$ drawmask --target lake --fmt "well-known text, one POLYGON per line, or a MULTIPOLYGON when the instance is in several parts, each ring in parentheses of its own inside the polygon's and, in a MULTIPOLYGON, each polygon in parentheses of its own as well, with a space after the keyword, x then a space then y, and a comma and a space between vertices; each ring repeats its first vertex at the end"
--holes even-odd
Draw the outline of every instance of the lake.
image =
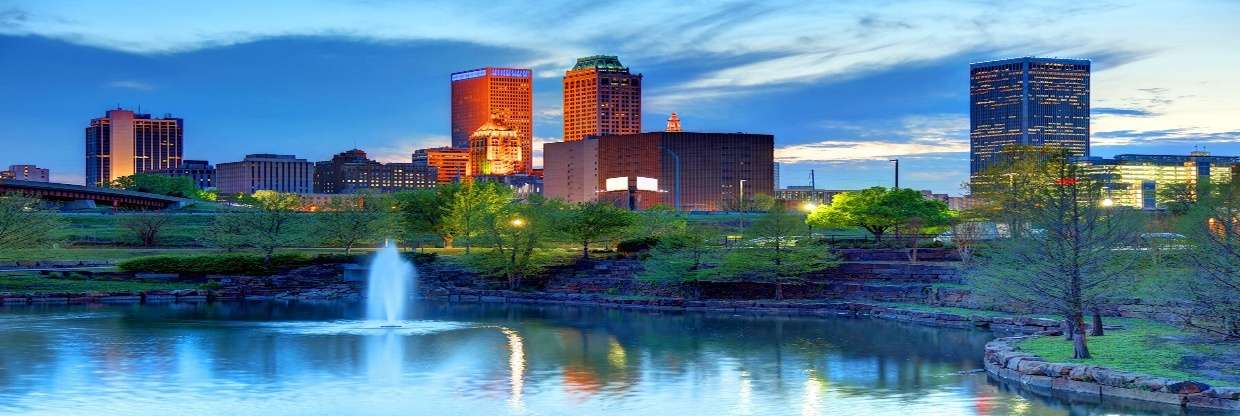
POLYGON ((426 303, 413 306, 410 319, 391 329, 362 319, 365 307, 357 303, 292 304, 252 303, 0 307, 0 414, 43 415, 629 415, 962 415, 1157 414, 1176 410, 1126 402, 1106 405, 1078 403, 1018 392, 980 373, 983 345, 994 336, 988 332, 930 327, 866 318, 777 317, 702 313, 629 311, 594 307, 426 303))

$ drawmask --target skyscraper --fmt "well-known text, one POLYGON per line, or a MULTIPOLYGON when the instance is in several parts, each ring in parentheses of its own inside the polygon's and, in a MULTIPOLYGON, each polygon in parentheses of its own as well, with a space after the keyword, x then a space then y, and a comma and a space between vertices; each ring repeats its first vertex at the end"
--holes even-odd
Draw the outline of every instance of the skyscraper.
POLYGON ((576 65, 565 73, 563 81, 563 105, 564 141, 576 141, 591 135, 634 134, 641 132, 641 74, 631 74, 629 68, 623 66, 616 56, 597 55, 577 59, 576 65))
POLYGON ((1006 145, 1054 146, 1067 149, 1070 155, 1084 157, 1089 156, 1090 106, 1090 60, 1025 57, 970 64, 970 174, 975 175, 989 167, 1006 145))
POLYGON ((532 71, 528 69, 498 68, 487 67, 468 71, 459 72, 451 74, 451 127, 452 147, 464 149, 468 147, 471 135, 494 115, 500 116, 508 126, 517 131, 523 156, 523 162, 519 169, 519 173, 528 173, 532 168, 532 120, 533 116, 532 71))
POLYGON ((148 114, 138 114, 120 108, 107 111, 104 117, 93 119, 85 130, 86 154, 86 186, 103 187, 118 178, 144 172, 178 167, 181 163, 183 151, 183 120, 166 115, 162 118, 153 118, 148 114))
POLYGON ((523 157, 524 153, 523 144, 517 130, 509 126, 498 116, 493 116, 489 121, 481 126, 471 135, 469 145, 469 162, 467 176, 493 175, 497 176, 519 174, 526 172, 521 170, 523 166, 529 166, 529 161, 527 157, 523 157))

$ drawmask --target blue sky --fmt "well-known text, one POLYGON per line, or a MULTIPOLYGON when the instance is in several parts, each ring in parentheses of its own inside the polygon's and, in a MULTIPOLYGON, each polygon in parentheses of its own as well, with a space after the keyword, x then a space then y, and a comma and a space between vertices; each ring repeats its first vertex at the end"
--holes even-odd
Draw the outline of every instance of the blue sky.
POLYGON ((356 146, 384 161, 406 161, 414 148, 448 144, 448 73, 483 66, 529 67, 535 69, 536 144, 560 140, 561 75, 580 55, 613 54, 644 77, 645 129, 660 130, 669 112, 679 112, 686 130, 774 133, 784 184, 807 184, 810 169, 816 169, 819 187, 843 189, 890 184, 890 158, 901 158, 902 185, 958 194, 968 171, 967 63, 1029 54, 1093 59, 1093 154, 1208 151, 1240 155, 1240 57, 1233 44, 1240 38, 1240 1, 1134 2, 916 2, 882 1, 784 2, 413 2, 382 0, 218 1, 209 2, 0 0, 0 126, 0 165, 32 163, 52 169, 55 180, 80 184, 83 174, 83 129, 92 118, 117 105, 186 118, 186 157, 221 162, 239 160, 246 153, 292 153, 317 161, 356 146))

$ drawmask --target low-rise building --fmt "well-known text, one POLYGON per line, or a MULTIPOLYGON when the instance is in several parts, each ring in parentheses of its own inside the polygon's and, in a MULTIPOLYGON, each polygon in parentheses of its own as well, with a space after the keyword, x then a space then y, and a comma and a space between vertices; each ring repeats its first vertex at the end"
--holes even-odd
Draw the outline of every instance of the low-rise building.
POLYGON ((220 195, 249 194, 259 190, 269 190, 281 192, 310 193, 313 189, 314 165, 304 159, 299 159, 292 155, 260 154, 249 154, 240 162, 221 163, 216 166, 217 188, 220 195))
POLYGON ((1116 205, 1150 210, 1163 208, 1163 199, 1158 195, 1160 190, 1171 184, 1187 184, 1190 191, 1195 191, 1200 184, 1230 182, 1235 173, 1240 157, 1232 156, 1212 156, 1207 152, 1198 151, 1185 155, 1120 154, 1112 158, 1093 157, 1078 159, 1078 163, 1085 165, 1095 174, 1103 177, 1106 196, 1116 205))
POLYGON ((437 182, 442 183, 449 183, 462 180, 466 177, 469 164, 469 151, 465 148, 441 147, 437 148, 418 149, 412 155, 412 163, 417 167, 425 169, 435 168, 437 174, 437 182))
POLYGON ((151 174, 174 177, 190 177, 197 189, 204 189, 213 188, 215 184, 216 169, 208 161, 202 160, 183 160, 179 167, 150 171, 151 174))
POLYGON ((18 165, 11 165, 6 171, 0 171, 0 179, 10 179, 37 182, 50 182, 50 171, 44 168, 40 168, 34 165, 28 165, 20 164, 18 165))
POLYGON ((392 192, 409 189, 434 188, 438 182, 436 169, 429 167, 420 167, 412 163, 382 163, 368 159, 364 151, 356 149, 337 154, 329 161, 317 162, 314 167, 313 188, 315 193, 332 194, 350 194, 364 191, 379 192, 392 192))

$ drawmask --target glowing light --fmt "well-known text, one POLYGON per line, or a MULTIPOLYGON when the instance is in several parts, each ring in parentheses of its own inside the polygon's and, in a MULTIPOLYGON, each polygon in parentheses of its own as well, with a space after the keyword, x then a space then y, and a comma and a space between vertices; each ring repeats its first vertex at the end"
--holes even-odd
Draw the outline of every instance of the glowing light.
POLYGON ((1114 201, 1110 198, 1106 198, 1102 200, 1101 205, 1104 207, 1111 207, 1115 205, 1114 201))
POLYGON ((525 221, 523 219, 519 218, 515 218, 510 221, 510 224, 514 227, 522 227, 525 225, 525 221))
POLYGON ((820 394, 822 387, 822 383, 811 370, 805 382, 802 403, 802 409, 801 414, 805 416, 816 416, 821 414, 820 394))
POLYGON ((815 210, 817 206, 815 203, 811 202, 805 202, 807 203, 803 204, 802 209, 807 212, 811 212, 815 210))

